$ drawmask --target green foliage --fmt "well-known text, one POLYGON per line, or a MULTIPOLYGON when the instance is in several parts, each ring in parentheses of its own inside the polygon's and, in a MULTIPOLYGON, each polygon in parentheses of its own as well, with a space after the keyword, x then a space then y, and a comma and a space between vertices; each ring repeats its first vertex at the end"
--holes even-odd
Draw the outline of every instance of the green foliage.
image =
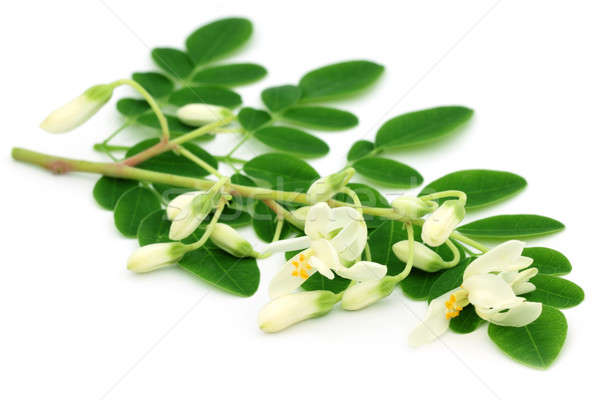
POLYGON ((548 275, 539 274, 529 280, 537 287, 535 291, 523 295, 527 300, 541 303, 558 308, 566 308, 573 307, 581 303, 584 298, 584 291, 576 284, 568 280, 561 278, 548 275))
MULTIPOLYGON (((360 183, 350 183, 346 186, 354 191, 357 195, 362 205, 372 207, 390 207, 389 203, 385 197, 378 191, 374 188, 368 185, 360 183)), ((369 229, 374 229, 386 221, 386 219, 368 214, 364 214, 363 216, 369 229)), ((353 203, 352 199, 347 195, 343 193, 338 193, 333 199, 349 203, 353 203)))
POLYGON ((394 160, 380 157, 366 157, 357 160, 353 165, 358 173, 384 186, 402 188, 407 188, 419 186, 423 182, 423 178, 419 172, 407 165, 394 160))
MULTIPOLYGON (((419 195, 422 195, 449 190, 458 190, 464 192, 467 196, 466 208, 472 208, 484 206, 496 203, 514 194, 524 188, 527 184, 526 180, 518 175, 509 172, 488 170, 480 170, 467 170, 457 171, 444 176, 430 183, 423 189, 419 195)), ((439 200, 440 204, 443 199, 439 200)))
POLYGON ((242 104, 242 99, 240 95, 229 89, 213 86, 188 86, 175 91, 169 96, 168 101, 172 105, 180 107, 189 104, 201 103, 221 106, 229 108, 235 108, 242 104))
POLYGON ((297 106, 286 109, 282 114, 282 117, 287 120, 305 126, 316 129, 327 130, 344 130, 356 126, 359 122, 357 117, 352 113, 334 108, 313 106, 311 107, 305 106, 297 106))
POLYGON ((366 140, 359 140, 353 144, 349 151, 347 155, 347 160, 350 162, 354 161, 372 154, 375 148, 374 143, 366 140))
MULTIPOLYGON (((253 227, 256 234, 260 239, 266 242, 271 242, 274 236, 276 230, 277 218, 276 214, 266 205, 261 201, 255 203, 252 222, 253 227)), ((284 223, 281 233, 280 239, 286 237, 289 232, 289 227, 287 223, 284 223)))
POLYGON ((155 98, 162 98, 166 96, 173 91, 174 87, 173 82, 169 78, 162 74, 155 72, 138 72, 132 74, 132 79, 138 83, 142 86, 155 98))
POLYGON ((349 286, 351 280, 343 278, 337 275, 333 279, 329 279, 317 272, 312 275, 301 285, 302 289, 309 291, 316 290, 327 290, 336 293, 342 292, 344 290, 349 286))
POLYGON ((133 187, 123 194, 118 200, 114 209, 114 220, 116 228, 125 236, 134 238, 137 234, 138 228, 142 220, 151 213, 161 208, 161 204, 158 198, 150 189, 142 187, 133 187))
POLYGON ((268 88, 262 91, 261 96, 263 102, 268 109, 273 112, 278 112, 296 104, 300 99, 302 92, 298 86, 290 85, 283 85, 280 86, 268 88))
POLYGON ((150 105, 146 101, 142 99, 128 98, 123 98, 117 101, 116 106, 117 110, 123 115, 127 117, 135 117, 140 115, 150 110, 150 105))
MULTIPOLYGON (((230 207, 242 211, 249 213, 254 211, 254 207, 256 200, 252 198, 248 198, 239 196, 234 196, 230 202, 230 207)), ((230 179, 232 184, 255 187, 256 185, 254 181, 246 176, 239 173, 231 175, 230 179)))
POLYGON ((507 239, 522 238, 543 235, 561 231, 565 226, 560 222, 551 218, 537 215, 525 214, 517 215, 499 215, 478 220, 462 226, 457 229, 461 232, 469 236, 497 239, 507 239))
POLYGON ((561 253, 553 249, 542 247, 533 247, 531 248, 525 248, 522 254, 524 256, 530 257, 534 260, 531 266, 537 268, 540 273, 548 275, 565 275, 571 272, 572 268, 570 261, 561 253))
POLYGON ((193 76, 192 81, 197 83, 204 84, 231 86, 241 85, 253 82, 261 79, 267 74, 267 70, 260 65, 248 63, 240 63, 238 64, 234 64, 222 65, 205 68, 199 71, 193 76))
POLYGON ((292 156, 278 153, 266 153, 252 159, 245 163, 243 169, 245 173, 251 177, 267 182, 272 187, 293 191, 300 191, 309 187, 311 183, 320 177, 316 170, 303 160, 292 156))
POLYGON ((456 128, 469 120, 473 114, 473 110, 460 106, 445 106, 403 114, 387 121, 377 132, 375 142, 375 147, 389 149, 409 146, 426 143, 444 136, 453 132, 456 128))
POLYGON ((93 195, 98 204, 102 207, 109 210, 113 210, 119 198, 131 188, 138 186, 138 182, 132 180, 108 177, 103 175, 96 183, 93 190, 93 195))
POLYGON ((165 210, 159 209, 153 212, 152 212, 142 219, 138 227, 137 236, 139 245, 144 246, 155 243, 172 242, 169 238, 169 233, 171 222, 167 217, 165 210))
POLYGON ((451 319, 450 322, 450 329, 457 333, 464 334, 469 333, 474 331, 486 321, 482 319, 477 315, 474 307, 470 304, 463 308, 463 309, 458 316, 451 319))
POLYGON ((293 153, 303 157, 316 157, 324 155, 329 152, 329 147, 327 143, 316 137, 301 130, 295 128, 280 126, 271 126, 260 129, 254 133, 254 137, 263 143, 277 150, 293 153))
POLYGON ((271 121, 271 117, 269 113, 265 111, 256 109, 249 107, 242 108, 238 114, 238 120, 242 127, 248 131, 252 132, 258 129, 271 121))
POLYGON ((152 58, 157 65, 164 71, 173 77, 179 80, 182 80, 188 77, 192 72, 194 68, 193 62, 186 53, 178 49, 172 48, 154 48, 151 53, 152 58))
POLYGON ((205 64, 222 57, 243 45, 248 40, 252 33, 252 24, 249 20, 242 18, 227 18, 212 22, 199 28, 195 31, 187 38, 186 43, 187 52, 192 60, 196 65, 205 64))
POLYGON ((562 312, 550 306, 544 305, 542 313, 538 319, 529 325, 522 327, 507 327, 490 324, 488 330, 488 335, 497 346, 504 352, 512 358, 529 366, 540 368, 546 368, 550 366, 557 357, 564 343, 567 332, 567 322, 562 312))
POLYGON ((450 291, 459 287, 463 281, 463 275, 466 268, 473 259, 467 258, 458 265, 443 272, 436 280, 431 287, 427 299, 428 303, 436 298, 450 291))
POLYGON ((349 61, 325 66, 309 72, 302 77, 299 83, 302 93, 302 101, 319 101, 342 97, 355 93, 370 86, 377 80, 384 70, 384 66, 368 61, 358 60, 356 61, 349 61))
POLYGON ((426 272, 418 269, 413 268, 409 276, 399 283, 405 295, 415 300, 426 300, 429 294, 430 289, 439 276, 444 272, 444 270, 433 273, 426 272))

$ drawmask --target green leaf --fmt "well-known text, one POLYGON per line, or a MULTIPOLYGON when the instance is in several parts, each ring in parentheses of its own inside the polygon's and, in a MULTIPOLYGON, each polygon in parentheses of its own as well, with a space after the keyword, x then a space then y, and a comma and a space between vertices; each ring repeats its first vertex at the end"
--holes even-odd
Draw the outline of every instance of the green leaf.
POLYGON ((169 78, 162 74, 155 72, 146 72, 144 73, 138 72, 133 74, 131 78, 145 88, 154 98, 162 98, 166 96, 173 91, 174 87, 173 82, 169 78))
POLYGON ((466 268, 473 260, 472 258, 467 258, 454 267, 446 270, 438 277, 431 287, 426 301, 430 302, 436 298, 450 291, 459 287, 463 281, 463 274, 466 268))
POLYGON ((269 113, 265 111, 252 108, 248 107, 243 107, 238 114, 238 120, 242 127, 248 131, 252 132, 263 126, 271 121, 271 117, 269 113))
POLYGON ((537 287, 535 291, 521 295, 529 301, 538 302, 558 308, 566 308, 573 307, 581 303, 584 299, 584 293, 583 289, 571 281, 561 278, 542 274, 538 274, 529 280, 537 287))
POLYGON ((406 188, 419 186, 423 182, 423 178, 419 172, 407 165, 394 160, 380 157, 366 157, 356 161, 353 166, 358 173, 382 185, 391 187, 406 188))
POLYGON ((458 228, 460 232, 470 236, 496 239, 522 238, 548 234, 560 231, 565 226, 560 222, 551 218, 537 215, 525 214, 517 215, 499 215, 478 220, 462 226, 458 228))
POLYGON ((135 237, 141 222, 147 215, 161 208, 161 202, 151 190, 143 187, 135 187, 130 189, 121 196, 115 205, 114 214, 114 221, 117 228, 122 234, 128 237, 135 237))
POLYGON ((199 71, 193 76, 192 80, 196 83, 229 86, 233 86, 247 84, 261 79, 267 74, 267 70, 263 67, 259 65, 250 63, 240 63, 238 64, 232 64, 215 66, 206 68, 199 71))
POLYGON ((251 177, 265 181, 273 187, 291 191, 303 191, 309 187, 311 183, 320 177, 316 170, 303 160, 292 156, 278 153, 268 153, 256 157, 245 163, 243 167, 244 172, 251 177))
POLYGON ((240 95, 233 91, 225 88, 209 86, 194 86, 192 87, 185 87, 175 91, 169 96, 168 101, 171 104, 180 107, 188 104, 197 103, 202 103, 222 106, 233 109, 243 103, 240 95))
POLYGON ((300 99, 302 93, 299 87, 292 85, 284 85, 268 88, 262 91, 261 96, 263 102, 268 109, 273 112, 278 112, 296 104, 300 99))
POLYGON ((339 293, 346 289, 350 285, 351 280, 343 278, 337 275, 333 279, 329 279, 317 272, 312 275, 301 285, 302 289, 309 291, 318 290, 326 290, 330 291, 334 293, 339 293))
POLYGON ((222 57, 243 45, 248 40, 252 33, 252 24, 249 20, 242 18, 227 18, 212 22, 199 28, 190 35, 186 41, 186 46, 188 54, 196 65, 207 63, 222 57))
POLYGON ((145 246, 151 244, 157 243, 172 242, 169 238, 169 234, 171 222, 167 217, 165 210, 159 209, 147 215, 140 223, 137 232, 138 242, 140 246, 145 246))
POLYGON ((329 147, 327 143, 316 137, 301 130, 293 128, 280 126, 271 126, 260 129, 254 133, 254 137, 263 143, 277 150, 296 154, 303 157, 316 157, 324 155, 329 152, 329 147))
MULTIPOLYGON (((165 115, 170 132, 173 138, 180 136, 189 132, 196 128, 190 126, 183 123, 176 117, 169 115, 165 115)), ((159 130, 161 130, 161 127, 157 117, 154 113, 147 113, 140 116, 136 119, 136 122, 142 125, 159 130)), ((205 135, 205 138, 210 138, 212 135, 205 135)))
POLYGON ((509 172, 478 169, 480 170, 464 170, 451 173, 440 178, 430 183, 421 191, 420 196, 432 193, 450 190, 458 190, 467 194, 467 199, 466 208, 472 208, 484 206, 496 203, 514 194, 524 188, 527 184, 526 180, 518 175, 509 172))
POLYGON ((326 107, 319 107, 315 106, 311 107, 298 106, 286 109, 282 114, 283 118, 301 125, 317 129, 328 130, 341 130, 350 128, 356 126, 359 122, 357 117, 352 113, 342 110, 326 107))
POLYGON ((533 247, 531 248, 525 248, 522 254, 524 256, 530 257, 534 260, 531 266, 537 268, 540 273, 548 275, 565 275, 571 272, 572 268, 570 261, 563 254, 556 250, 543 247, 533 247))
POLYGON ((378 64, 368 61, 358 60, 338 63, 322 67, 309 72, 301 78, 299 85, 302 91, 302 99, 306 101, 314 101, 331 99, 353 94, 369 86, 375 82, 383 72, 384 67, 378 64))
MULTIPOLYGON (((253 212, 256 200, 252 198, 239 196, 234 196, 230 202, 230 207, 246 212, 246 213, 253 212)), ((251 179, 246 176, 239 173, 236 173, 230 177, 231 183, 239 185, 255 187, 256 183, 251 179)))
POLYGON ((369 141, 365 140, 359 140, 353 144, 349 151, 347 155, 347 160, 351 162, 351 161, 355 161, 371 154, 375 148, 373 143, 369 141))
POLYGON ((167 73, 177 79, 182 80, 186 78, 190 75, 194 68, 192 61, 186 53, 178 49, 172 48, 154 48, 151 53, 152 58, 157 65, 167 73))
POLYGON ((550 306, 544 305, 542 313, 538 319, 529 325, 522 327, 507 327, 490 324, 488 330, 488 334, 491 339, 502 351, 515 360, 530 366, 538 368, 546 368, 550 366, 557 357, 565 341, 567 332, 567 322, 562 312, 550 306))
POLYGON ((118 200, 125 192, 134 187, 138 186, 138 182, 133 180, 124 179, 102 176, 96 183, 93 190, 93 195, 98 204, 102 207, 109 210, 113 210, 118 200))
POLYGON ((237 209, 232 207, 225 207, 219 219, 219 222, 227 224, 235 228, 246 226, 250 224, 252 219, 248 213, 237 209))
MULTIPOLYGON (((346 186, 354 191, 357 195, 362 205, 372 207, 390 207, 389 203, 385 197, 382 194, 372 187, 361 183, 350 183, 346 186)), ((382 217, 378 217, 365 213, 364 218, 368 228, 372 229, 377 227, 388 219, 382 217)), ((333 198, 337 200, 349 203, 353 203, 352 199, 347 195, 343 193, 339 193, 333 198)))
POLYGON ((219 288, 234 294, 246 297, 253 295, 256 291, 258 287, 260 279, 260 273, 255 258, 237 258, 219 249, 204 246, 199 249, 188 253, 179 261, 179 265, 184 269, 192 273, 207 282, 219 288))
POLYGON ((461 310, 459 315, 455 317, 450 320, 450 329, 457 333, 464 334, 469 333, 474 331, 485 322, 485 321, 478 316, 473 306, 469 304, 461 310))
POLYGON ((452 132, 456 128, 469 120, 473 114, 473 110, 460 106, 444 106, 403 114, 387 121, 378 131, 376 135, 375 144, 376 148, 396 148, 410 146, 418 144, 426 143, 444 136, 452 132))
POLYGON ((123 115, 127 117, 135 117, 140 115, 151 109, 150 106, 146 101, 142 99, 128 98, 122 98, 116 103, 116 107, 119 112, 123 115))
MULTIPOLYGON (((277 222, 276 219, 276 214, 263 202, 256 202, 254 211, 252 215, 253 219, 252 220, 253 227, 256 234, 260 239, 266 242, 271 242, 274 236, 277 222)), ((285 237, 289 232, 289 228, 287 223, 284 223, 281 233, 280 239, 285 237)))
POLYGON ((440 271, 433 273, 426 272, 418 269, 412 269, 408 277, 401 281, 400 285, 404 293, 410 298, 417 300, 426 300, 429 293, 431 286, 444 271, 440 271))

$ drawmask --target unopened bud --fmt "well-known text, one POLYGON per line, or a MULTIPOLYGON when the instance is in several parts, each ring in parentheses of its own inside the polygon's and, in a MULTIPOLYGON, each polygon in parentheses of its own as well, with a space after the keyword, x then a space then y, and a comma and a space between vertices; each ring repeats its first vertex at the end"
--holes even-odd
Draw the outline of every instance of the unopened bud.
POLYGON ((332 197, 342 189, 349 181, 355 172, 354 168, 348 168, 340 172, 319 179, 311 185, 307 192, 307 198, 310 203, 315 203, 329 200, 332 197))
MULTIPOLYGON (((441 256, 431 249, 420 242, 413 242, 413 266, 427 272, 435 272, 440 270, 446 268, 445 263, 441 256)), ((409 258, 409 240, 405 240, 395 243, 392 247, 392 249, 397 258, 406 263, 409 258)))
POLYGON ((260 311, 258 319, 259 327, 264 331, 270 333, 277 332, 297 323, 307 319, 317 317, 328 313, 339 300, 339 295, 329 291, 321 290, 294 293, 282 296, 275 299, 270 302, 260 311))
POLYGON ((254 256, 257 254, 250 243, 246 240, 233 228, 226 224, 220 223, 216 223, 210 237, 211 240, 215 245, 236 257, 247 257, 254 256))
POLYGON ((433 211, 437 208, 437 203, 430 201, 426 201, 414 196, 404 196, 396 198, 392 201, 391 205, 395 212, 395 213, 404 218, 415 219, 420 218, 433 211))
POLYGON ((427 244, 433 247, 436 247, 441 245, 449 238, 453 231, 463 219, 465 215, 464 201, 458 200, 447 200, 434 212, 427 218, 423 226, 421 238, 427 244))
POLYGON ((179 120, 188 125, 196 127, 219 121, 233 115, 229 109, 220 106, 198 103, 193 104, 188 104, 182 107, 177 110, 177 116, 179 120))
POLYGON ((191 201, 184 205, 176 215, 170 227, 169 238, 172 240, 182 240, 194 232, 208 215, 218 204, 222 195, 220 188, 213 190, 212 188, 207 192, 203 192, 194 196, 191 201))
POLYGON ((187 192, 179 195, 169 202, 166 209, 167 217, 171 221, 175 219, 180 212, 192 202, 193 198, 204 192, 198 191, 193 191, 191 192, 187 192))
POLYGON ((144 246, 138 249, 132 254, 128 260, 127 267, 130 270, 137 273, 149 272, 174 263, 178 261, 189 250, 188 246, 178 242, 169 242, 167 243, 157 243, 144 246))
POLYGON ((344 292, 341 304, 343 309, 348 310, 358 310, 366 307, 390 295, 398 282, 393 277, 387 276, 380 280, 361 282, 350 287, 344 292))
POLYGON ((70 131, 81 125, 94 115, 105 104, 110 100, 113 92, 114 86, 110 84, 103 84, 94 86, 86 90, 83 94, 49 114, 39 127, 50 133, 62 133, 70 131))

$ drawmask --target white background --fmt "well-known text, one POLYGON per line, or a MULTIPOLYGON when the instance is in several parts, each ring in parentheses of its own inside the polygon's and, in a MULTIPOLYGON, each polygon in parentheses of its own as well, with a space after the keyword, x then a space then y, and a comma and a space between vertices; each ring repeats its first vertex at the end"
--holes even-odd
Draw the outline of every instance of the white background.
MULTIPOLYGON (((597 392, 598 276, 598 175, 599 10, 595 1, 322 1, 273 2, 259 1, 62 1, 12 2, 1 11, 2 55, 2 207, 4 211, 0 287, 0 398, 122 399, 263 398, 271 399, 318 398, 526 398, 544 393, 548 399, 597 392), (565 312, 570 325, 566 344, 556 364, 547 371, 532 370, 508 359, 491 343, 484 328, 468 335, 446 334, 442 341, 415 350, 407 347, 406 336, 425 312, 425 303, 407 300, 399 290, 378 305, 356 313, 335 310, 325 318, 309 321, 275 335, 264 335, 255 324, 258 311, 267 301, 266 286, 283 259, 282 255, 260 262, 262 280, 258 292, 247 300, 220 292, 174 268, 138 277, 125 269, 125 261, 137 242, 121 237, 113 226, 112 214, 97 207, 90 192, 97 177, 89 175, 56 176, 10 159, 10 147, 20 146, 57 154, 102 160, 90 147, 121 123, 112 103, 85 126, 68 135, 48 135, 37 127, 45 114, 89 86, 153 68, 148 51, 155 46, 181 46, 187 34, 208 21, 231 15, 247 16, 254 22, 255 32, 249 45, 230 59, 263 63, 270 71, 265 81, 239 89, 247 105, 260 106, 259 91, 270 85, 296 82, 304 72, 327 63, 354 58, 371 59, 386 65, 385 75, 371 92, 359 99, 337 104, 358 114, 362 123, 352 131, 318 134, 332 146, 331 154, 312 163, 323 175, 343 166, 347 147, 358 138, 372 139, 383 121, 400 113, 444 104, 462 104, 476 109, 474 121, 459 135, 429 148, 396 153, 392 156, 418 169, 428 181, 460 168, 487 168, 514 171, 526 177, 530 185, 523 193, 496 207, 468 215, 468 221, 497 213, 537 213, 557 218, 567 225, 565 232, 534 242, 563 251, 574 265, 570 278, 586 289, 586 302, 565 312)), ((237 138, 224 136, 206 146, 221 155, 237 138)), ((237 154, 248 158, 266 149, 251 142, 237 154)), ((130 131, 116 141, 130 144, 140 137, 130 131)), ((258 244, 249 229, 243 232, 258 244)))

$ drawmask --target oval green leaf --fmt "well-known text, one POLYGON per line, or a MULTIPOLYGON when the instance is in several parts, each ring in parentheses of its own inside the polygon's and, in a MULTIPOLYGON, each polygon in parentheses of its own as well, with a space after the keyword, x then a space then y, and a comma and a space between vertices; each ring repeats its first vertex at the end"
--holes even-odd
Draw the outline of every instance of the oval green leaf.
POLYGON ((149 189, 142 187, 134 187, 123 194, 116 203, 114 211, 114 220, 116 228, 125 236, 134 238, 137 234, 138 228, 142 220, 151 213, 161 208, 161 203, 157 196, 149 189))
POLYGON ((522 327, 507 327, 490 324, 488 330, 488 334, 491 339, 502 351, 515 360, 527 365, 538 368, 548 368, 557 357, 565 341, 567 332, 567 322, 562 312, 553 307, 544 305, 542 313, 538 319, 529 325, 522 327))
POLYGON ((216 85, 231 86, 241 85, 257 81, 261 79, 267 74, 267 70, 263 67, 257 64, 247 63, 223 65, 205 68, 199 71, 193 76, 192 81, 196 83, 216 85))
POLYGON ((440 271, 433 273, 426 272, 418 269, 412 269, 412 270, 408 277, 401 281, 400 285, 405 295, 415 300, 426 300, 432 285, 443 272, 444 271, 440 271))
POLYGON ((171 104, 180 107, 189 104, 196 103, 200 103, 217 105, 229 108, 234 108, 242 104, 242 99, 240 95, 233 91, 225 88, 209 86, 195 86, 193 87, 185 87, 175 91, 169 96, 168 101, 171 104))
POLYGON ((329 152, 329 147, 327 143, 316 137, 301 130, 293 128, 280 126, 270 126, 260 129, 254 133, 254 137, 263 143, 275 149, 282 151, 296 154, 302 157, 316 157, 324 155, 329 152))
POLYGON ((377 132, 375 142, 375 147, 389 149, 410 146, 425 143, 442 137, 452 132, 459 126, 470 120, 474 110, 460 106, 444 106, 424 110, 407 113, 393 118, 387 121, 377 132))
POLYGON ((500 215, 481 219, 459 227, 460 232, 470 236, 494 239, 504 239, 521 238, 544 235, 554 233, 564 229, 564 225, 560 222, 551 218, 537 215, 527 214, 516 214, 514 215, 500 215))
POLYGON ((155 72, 137 72, 132 74, 132 79, 138 83, 142 86, 155 98, 162 98, 166 96, 173 91, 174 87, 173 82, 169 78, 162 74, 155 72))
POLYGON ((242 127, 248 131, 252 132, 258 129, 271 121, 271 117, 269 113, 265 111, 252 108, 248 107, 243 107, 238 114, 238 120, 242 127))
POLYGON ((127 117, 135 117, 140 115, 151 109, 150 106, 145 100, 132 98, 123 98, 117 101, 116 106, 117 110, 123 115, 127 117))
POLYGON ((420 196, 432 193, 450 190, 458 190, 464 192, 467 196, 466 208, 472 208, 484 206, 496 203, 510 196, 523 189, 527 184, 526 180, 520 176, 509 172, 477 169, 475 170, 467 170, 457 171, 444 176, 430 183, 421 191, 420 196))
POLYGON ((346 289, 350 285, 351 280, 343 278, 337 275, 335 275, 333 279, 329 279, 319 273, 313 273, 301 286, 301 288, 307 291, 320 290, 325 290, 330 291, 334 293, 339 293, 346 289))
POLYGON ((119 198, 126 192, 132 188, 138 186, 138 182, 133 180, 116 178, 104 176, 102 176, 96 183, 93 190, 93 195, 98 204, 102 207, 109 210, 113 210, 119 198))
POLYGON ((320 177, 316 170, 303 160, 292 156, 278 153, 268 153, 256 157, 245 163, 243 168, 245 173, 250 176, 264 181, 268 183, 273 187, 285 190, 302 191, 309 187, 311 183, 320 177))
POLYGON ((299 83, 302 93, 302 99, 305 101, 317 101, 337 98, 353 94, 364 89, 372 84, 377 80, 384 70, 383 66, 369 61, 361 60, 357 60, 338 63, 322 67, 309 72, 302 77, 299 83))
POLYGON ((296 104, 300 99, 302 93, 300 88, 298 86, 290 85, 284 85, 280 86, 268 88, 262 91, 261 96, 263 102, 268 109, 273 112, 278 112, 296 104))
POLYGON ((570 273, 572 269, 572 266, 568 258, 558 251, 553 249, 542 247, 533 247, 531 248, 525 248, 522 255, 532 258, 534 260, 531 266, 537 268, 540 273, 548 275, 564 275, 570 273))
POLYGON ((194 68, 192 61, 186 53, 178 49, 172 48, 154 48, 151 53, 152 58, 157 65, 164 71, 178 80, 183 80, 190 75, 194 68))
POLYGON ((380 157, 366 157, 356 161, 353 165, 357 172, 365 177, 385 186, 403 188, 407 188, 419 186, 423 182, 423 178, 419 172, 407 165, 394 160, 380 157))
POLYGON ((227 18, 212 22, 199 28, 195 31, 187 38, 186 43, 187 51, 190 57, 196 65, 204 64, 222 57, 227 54, 240 47, 248 40, 252 33, 252 24, 249 20, 242 18, 227 18))
POLYGON ((282 114, 283 118, 301 125, 317 129, 326 130, 339 130, 348 129, 357 125, 359 121, 355 115, 347 111, 326 107, 310 107, 299 106, 286 109, 282 114))
POLYGON ((474 331, 485 322, 485 321, 478 316, 473 306, 469 304, 461 310, 459 315, 455 317, 450 320, 450 329, 457 333, 464 334, 469 333, 474 331))
POLYGON ((375 148, 374 143, 366 140, 359 140, 353 144, 349 151, 347 155, 347 160, 351 162, 367 156, 371 154, 375 148))
MULTIPOLYGON (((252 224, 255 232, 258 237, 265 242, 272 242, 276 229, 277 220, 276 215, 264 202, 258 201, 255 205, 254 211, 252 214, 252 224)), ((289 232, 289 225, 285 222, 280 235, 280 239, 285 238, 289 232)))
POLYGON ((576 284, 568 280, 561 278, 548 275, 538 274, 529 280, 537 287, 535 291, 521 295, 529 301, 538 302, 558 308, 566 308, 573 307, 581 303, 584 299, 584 290, 576 284))

